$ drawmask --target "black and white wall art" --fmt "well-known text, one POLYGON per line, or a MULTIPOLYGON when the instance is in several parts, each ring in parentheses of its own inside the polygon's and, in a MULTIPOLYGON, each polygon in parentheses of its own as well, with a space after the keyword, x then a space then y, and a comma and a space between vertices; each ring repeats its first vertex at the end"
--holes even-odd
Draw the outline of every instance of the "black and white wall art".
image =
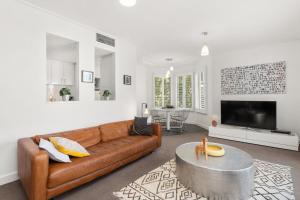
POLYGON ((269 63, 252 65, 248 66, 244 66, 229 68, 225 68, 221 70, 221 95, 236 95, 259 94, 286 94, 286 61, 281 61, 279 62, 269 63))

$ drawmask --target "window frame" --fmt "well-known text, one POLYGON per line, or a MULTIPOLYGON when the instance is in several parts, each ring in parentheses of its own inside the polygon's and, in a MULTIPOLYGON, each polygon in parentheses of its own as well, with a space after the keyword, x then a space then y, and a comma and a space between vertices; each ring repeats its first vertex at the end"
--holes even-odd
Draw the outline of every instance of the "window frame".
POLYGON ((194 96, 195 98, 194 91, 194 76, 193 72, 187 72, 183 73, 179 73, 175 75, 176 82, 175 89, 176 103, 175 101, 176 108, 188 110, 193 110, 194 108, 194 96), (184 77, 188 76, 189 74, 191 77, 191 83, 192 99, 192 106, 191 108, 187 108, 186 105, 186 100, 185 96, 186 92, 186 86, 185 88, 186 82, 186 78, 184 77), (178 80, 181 75, 183 78, 183 103, 184 107, 179 107, 178 104, 178 80))
MULTIPOLYGON (((155 109, 165 107, 163 106, 167 106, 165 105, 164 90, 164 80, 166 77, 166 75, 164 74, 153 74, 152 79, 152 98, 153 106, 155 109), (162 107, 157 107, 155 103, 155 78, 157 77, 162 78, 162 85, 163 85, 161 89, 162 89, 163 98, 162 99, 162 107)), ((172 76, 168 77, 170 78, 170 97, 171 105, 173 101, 172 97, 173 93, 173 78, 172 76)))
POLYGON ((206 66, 204 67, 202 67, 195 72, 194 76, 198 75, 197 82, 196 84, 196 79, 195 77, 195 112, 197 112, 203 114, 207 114, 208 108, 208 95, 207 91, 208 91, 207 71, 206 66), (202 97, 200 90, 201 84, 204 88, 204 108, 201 108, 201 95, 202 97), (202 84, 201 83, 201 73, 203 73, 203 79, 204 79, 202 84), (196 98, 198 99, 199 103, 199 107, 197 107, 196 102, 196 98), (197 90, 198 88, 198 91, 196 91, 197 90), (197 84, 197 88, 196 86, 197 84))

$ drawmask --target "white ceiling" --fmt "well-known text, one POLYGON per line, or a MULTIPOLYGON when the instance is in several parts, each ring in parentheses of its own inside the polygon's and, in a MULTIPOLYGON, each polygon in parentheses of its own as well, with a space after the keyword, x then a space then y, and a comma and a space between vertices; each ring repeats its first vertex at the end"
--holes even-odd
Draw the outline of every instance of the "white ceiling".
POLYGON ((207 42, 211 50, 212 54, 227 51, 272 43, 281 42, 300 39, 300 0, 137 0, 137 6, 129 8, 121 6, 117 0, 26 0, 32 3, 85 24, 93 26, 105 32, 118 36, 124 37, 132 41, 138 46, 140 56, 148 62, 157 65, 165 63, 164 57, 174 57, 174 63, 190 63, 199 58, 201 46, 204 42, 200 32, 209 31, 207 42))

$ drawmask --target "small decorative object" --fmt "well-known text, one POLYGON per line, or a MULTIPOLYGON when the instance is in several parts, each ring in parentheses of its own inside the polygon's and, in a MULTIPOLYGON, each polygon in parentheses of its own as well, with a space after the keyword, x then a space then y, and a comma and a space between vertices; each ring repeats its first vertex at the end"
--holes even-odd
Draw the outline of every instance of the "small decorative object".
POLYGON ((51 95, 49 97, 49 101, 51 102, 55 101, 54 97, 51 95))
POLYGON ((70 99, 71 92, 69 88, 61 88, 59 92, 60 96, 61 96, 63 101, 69 101, 70 99))
POLYGON ((123 78, 123 84, 126 85, 131 85, 131 76, 127 75, 124 75, 123 78))
POLYGON ((105 90, 103 93, 103 97, 107 98, 105 99, 108 100, 109 100, 111 95, 113 94, 108 90, 105 90))
POLYGON ((204 136, 201 140, 200 144, 195 147, 195 151, 197 160, 199 160, 199 155, 204 154, 205 154, 206 161, 207 159, 208 161, 208 156, 219 157, 225 155, 225 151, 223 147, 219 145, 212 143, 208 143, 208 139, 205 137, 204 136))
POLYGON ((93 83, 94 77, 93 79, 94 73, 92 71, 88 71, 82 70, 82 78, 81 76, 82 82, 89 83, 93 83))
POLYGON ((212 126, 215 127, 217 126, 217 121, 216 120, 212 120, 212 126))
POLYGON ((217 115, 213 115, 212 117, 211 115, 211 119, 210 122, 211 120, 211 125, 214 127, 216 127, 218 123, 217 124, 218 118, 218 116, 217 115))
POLYGON ((203 139, 202 137, 200 144, 195 147, 195 151, 197 160, 199 160, 199 155, 201 154, 205 154, 205 159, 208 160, 207 148, 207 144, 208 140, 205 136, 203 139))
POLYGON ((223 147, 215 144, 208 144, 207 147, 207 154, 210 156, 216 157, 220 157, 224 155, 225 155, 225 151, 223 147))

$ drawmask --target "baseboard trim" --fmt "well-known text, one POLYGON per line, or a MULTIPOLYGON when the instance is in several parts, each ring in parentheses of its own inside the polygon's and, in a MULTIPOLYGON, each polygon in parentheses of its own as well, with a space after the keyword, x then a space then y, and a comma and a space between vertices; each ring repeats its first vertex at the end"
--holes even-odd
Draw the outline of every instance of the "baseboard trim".
POLYGON ((13 182, 19 179, 18 174, 17 172, 13 172, 3 175, 0 176, 0 185, 3 185, 8 183, 13 182))
POLYGON ((187 122, 187 124, 190 124, 198 126, 204 129, 208 130, 209 126, 204 124, 192 122, 187 122))

